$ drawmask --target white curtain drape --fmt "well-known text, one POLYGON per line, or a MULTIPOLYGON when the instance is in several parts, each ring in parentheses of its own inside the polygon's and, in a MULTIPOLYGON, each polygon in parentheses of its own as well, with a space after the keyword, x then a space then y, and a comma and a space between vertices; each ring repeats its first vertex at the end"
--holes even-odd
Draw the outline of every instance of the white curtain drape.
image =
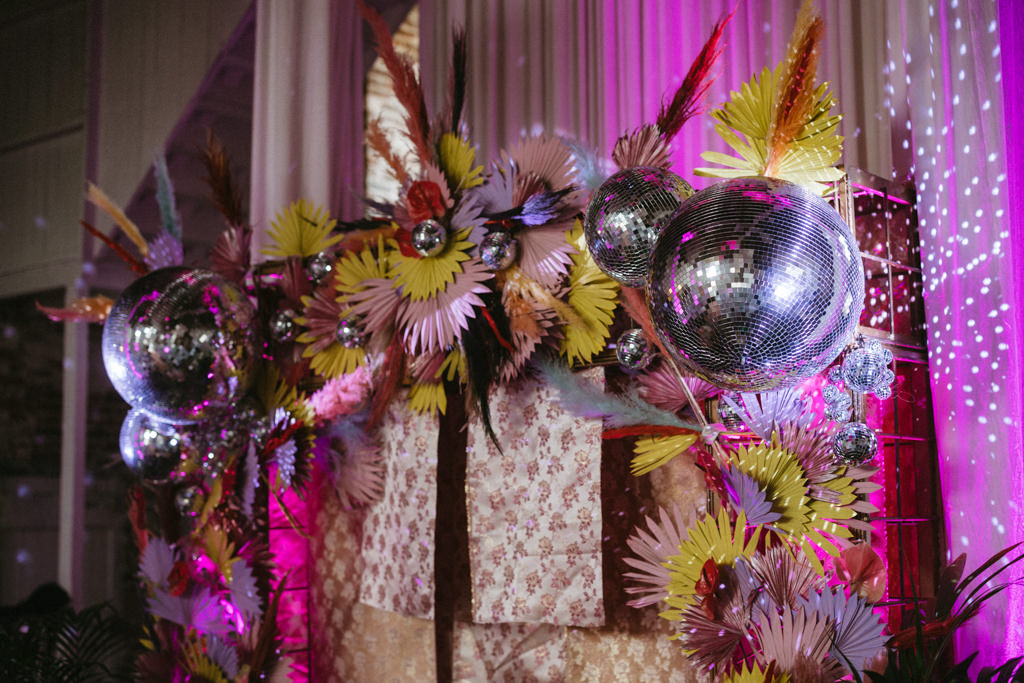
POLYGON ((363 119, 362 114, 363 82, 362 25, 352 0, 305 0, 298 2, 257 0, 255 86, 254 90, 250 219, 254 228, 252 253, 257 260, 271 221, 278 212, 297 199, 306 198, 327 209, 335 217, 347 220, 363 217, 363 206, 359 198, 363 190, 363 119))
MULTIPOLYGON (((1020 154, 1005 143, 1004 61, 1001 56, 999 3, 995 0, 909 0, 889 10, 888 34, 891 48, 888 81, 893 93, 893 106, 906 109, 909 125, 895 140, 917 184, 930 364, 942 494, 950 557, 966 552, 968 572, 997 551, 1024 538, 1024 447, 1020 425, 1024 411, 1020 357, 1021 272, 1024 268, 1024 244, 1012 238, 1008 170, 1020 154)), ((1024 587, 1016 585, 985 605, 982 614, 958 632, 958 657, 979 650, 978 663, 997 664, 1024 653, 1024 587)))

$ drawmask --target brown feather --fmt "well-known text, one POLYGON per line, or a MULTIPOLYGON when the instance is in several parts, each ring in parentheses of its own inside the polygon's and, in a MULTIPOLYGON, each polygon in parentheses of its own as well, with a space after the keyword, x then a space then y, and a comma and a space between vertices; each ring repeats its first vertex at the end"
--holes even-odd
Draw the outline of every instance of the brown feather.
POLYGON ((465 27, 453 28, 452 43, 452 62, 449 85, 449 97, 450 129, 453 133, 458 131, 465 99, 467 76, 467 45, 465 27))
POLYGON ((406 111, 407 134, 422 162, 426 162, 432 159, 429 143, 429 120, 427 115, 424 94, 413 63, 406 57, 398 54, 394 47, 391 31, 379 13, 362 0, 357 0, 358 10, 373 32, 376 43, 375 49, 391 76, 396 97, 406 111))
POLYGON ((396 330, 385 353, 385 357, 381 369, 381 374, 376 384, 376 389, 371 400, 371 410, 367 426, 368 432, 376 427, 383 418, 387 408, 402 382, 404 374, 404 354, 400 336, 396 330))
POLYGON ((409 180, 409 175, 403 164, 394 152, 383 128, 380 117, 369 120, 366 133, 368 144, 381 158, 385 162, 400 185, 405 186, 409 180))
POLYGON ((205 145, 199 148, 200 157, 208 175, 203 179, 211 190, 213 202, 229 224, 235 226, 241 226, 246 224, 246 218, 242 193, 230 169, 230 160, 222 144, 214 135, 212 131, 208 131, 205 145))
POLYGON ((796 26, 788 48, 786 61, 777 85, 773 118, 769 133, 768 152, 763 175, 770 176, 774 174, 789 148, 808 121, 814 106, 814 93, 820 44, 824 31, 824 23, 817 14, 812 0, 806 0, 801 7, 796 26))

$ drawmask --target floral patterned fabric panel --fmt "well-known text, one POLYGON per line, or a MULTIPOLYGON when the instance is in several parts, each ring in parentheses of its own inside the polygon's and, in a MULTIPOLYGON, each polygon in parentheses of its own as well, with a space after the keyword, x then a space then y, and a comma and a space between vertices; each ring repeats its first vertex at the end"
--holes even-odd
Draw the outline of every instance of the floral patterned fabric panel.
POLYGON ((666 626, 656 627, 647 633, 634 633, 593 629, 569 629, 565 641, 565 683, 573 683, 585 681, 589 683, 618 683, 622 681, 641 683, 694 683, 699 680, 695 672, 690 666, 678 642, 669 639, 669 629, 666 620, 661 620, 666 626))
POLYGON ((413 413, 404 397, 392 401, 378 431, 385 471, 384 498, 368 508, 361 550, 366 565, 360 583, 359 601, 372 607, 426 619, 433 619, 434 571, 434 542, 436 507, 438 426, 436 417, 413 413))
POLYGON ((555 683, 563 680, 565 664, 565 648, 566 628, 544 624, 472 624, 456 622, 452 679, 458 683, 474 683, 479 681, 508 682, 532 681, 538 683, 555 683))
MULTIPOLYGON (((469 544, 474 623, 544 623, 557 625, 596 626, 603 624, 601 532, 601 420, 579 418, 561 409, 557 401, 557 390, 531 379, 497 387, 490 398, 491 417, 502 451, 487 437, 478 417, 469 419, 467 445, 467 505, 469 513, 469 544)), ((597 367, 583 372, 586 380, 603 387, 603 369, 597 367)))
POLYGON ((315 509, 310 546, 312 561, 310 569, 310 647, 312 651, 310 680, 326 683, 421 680, 432 680, 436 674, 434 622, 376 609, 356 602, 364 563, 359 553, 365 511, 346 509, 328 485, 320 490, 315 509), (382 657, 379 653, 388 651, 395 643, 402 643, 402 657, 382 657))

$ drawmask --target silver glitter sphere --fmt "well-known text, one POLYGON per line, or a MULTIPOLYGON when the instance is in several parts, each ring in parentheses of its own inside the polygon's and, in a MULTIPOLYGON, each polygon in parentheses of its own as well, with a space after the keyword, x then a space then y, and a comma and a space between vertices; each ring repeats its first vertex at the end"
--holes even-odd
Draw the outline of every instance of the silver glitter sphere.
POLYGON ((305 263, 306 270, 312 280, 318 284, 328 277, 333 270, 334 256, 328 252, 320 252, 308 258, 305 263))
POLYGON ((238 420, 231 414, 224 414, 208 421, 185 426, 182 433, 187 455, 198 464, 207 475, 218 476, 233 456, 244 454, 249 440, 248 424, 238 420))
POLYGON ((172 267, 153 271, 126 288, 112 309, 103 329, 102 352, 105 367, 114 387, 129 404, 148 412, 160 420, 177 423, 200 420, 225 410, 244 394, 250 384, 258 355, 255 337, 254 309, 245 293, 236 284, 210 271, 180 267, 172 267))
POLYGON ((620 335, 616 343, 616 356, 621 366, 626 369, 636 371, 645 369, 652 360, 652 351, 649 342, 641 329, 632 329, 624 332, 620 335))
POLYGON ((358 348, 363 346, 364 340, 363 333, 354 321, 346 318, 340 320, 336 328, 336 339, 343 347, 351 349, 358 348))
POLYGON ((504 270, 514 262, 518 255, 518 244, 516 240, 508 231, 497 231, 488 234, 482 239, 479 248, 480 257, 483 262, 490 270, 497 271, 504 270))
POLYGON ((695 192, 684 179, 670 171, 654 167, 635 167, 619 171, 606 180, 593 194, 585 210, 584 231, 588 248, 596 264, 610 277, 627 286, 643 287, 647 279, 649 259, 654 246, 666 223, 683 201, 695 192))
POLYGON ((877 394, 881 390, 888 395, 878 397, 885 398, 891 393, 889 386, 894 378, 894 373, 888 368, 893 358, 891 351, 885 348, 876 340, 868 340, 859 347, 848 352, 843 360, 842 367, 843 378, 846 385, 856 391, 862 393, 873 392, 877 394))
POLYGON ((430 257, 440 254, 446 246, 448 238, 448 232, 444 225, 433 219, 428 219, 416 225, 413 229, 411 235, 412 247, 423 257, 430 257))
POLYGON ((195 485, 190 485, 179 489, 175 495, 175 505, 181 515, 187 517, 194 517, 198 515, 198 511, 195 508, 195 502, 201 497, 201 491, 199 487, 195 485))
POLYGON ((843 425, 835 435, 832 440, 834 456, 839 461, 851 465, 858 465, 869 461, 874 458, 877 453, 877 438, 875 432, 865 424, 857 422, 853 422, 843 425))
POLYGON ((816 374, 831 363, 852 338, 863 305, 864 277, 855 237, 839 215, 826 201, 799 185, 760 177, 723 181, 697 193, 684 202, 659 238, 652 255, 647 302, 658 334, 682 368, 723 389, 760 393, 788 387, 816 374))
POLYGON ((289 341, 295 335, 296 327, 294 320, 296 316, 295 312, 289 309, 284 309, 274 313, 269 322, 269 330, 271 338, 278 343, 283 343, 289 341))
POLYGON ((747 426, 740 414, 728 402, 724 400, 726 396, 739 406, 746 407, 741 394, 734 392, 727 392, 720 395, 717 401, 718 413, 720 422, 725 426, 728 431, 735 432, 748 430, 747 426))
POLYGON ((177 426, 157 420, 142 410, 132 409, 128 413, 121 427, 119 442, 122 459, 131 470, 142 478, 153 483, 159 483, 167 480, 183 459, 184 441, 177 426))

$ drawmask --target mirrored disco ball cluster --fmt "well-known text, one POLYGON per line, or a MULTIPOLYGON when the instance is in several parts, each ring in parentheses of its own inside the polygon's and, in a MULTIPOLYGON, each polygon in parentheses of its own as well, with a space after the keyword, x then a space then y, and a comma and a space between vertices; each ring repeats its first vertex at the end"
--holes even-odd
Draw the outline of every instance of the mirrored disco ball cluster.
POLYGON ((827 202, 797 184, 757 177, 724 181, 699 192, 686 200, 666 227, 652 252, 647 302, 657 331, 682 367, 721 388, 740 391, 765 392, 789 386, 814 375, 831 363, 851 339, 863 305, 864 276, 856 241, 849 227, 827 202))
POLYGON ((180 267, 171 267, 154 271, 130 284, 114 305, 104 326, 102 352, 105 368, 115 388, 128 403, 161 421, 176 423, 203 420, 228 410, 249 388, 257 355, 255 312, 246 294, 237 285, 210 271, 180 267))
POLYGON ((620 283, 633 287, 643 287, 646 281, 650 254, 667 221, 685 199, 694 193, 693 188, 681 177, 669 171, 654 167, 636 167, 622 170, 612 175, 592 196, 585 211, 584 232, 589 251, 601 270, 620 283))
POLYGON ((862 393, 873 393, 880 399, 890 398, 892 392, 891 385, 895 378, 894 372, 889 367, 893 359, 893 354, 876 340, 866 340, 861 346, 848 352, 843 361, 839 375, 842 381, 853 390, 862 393))

